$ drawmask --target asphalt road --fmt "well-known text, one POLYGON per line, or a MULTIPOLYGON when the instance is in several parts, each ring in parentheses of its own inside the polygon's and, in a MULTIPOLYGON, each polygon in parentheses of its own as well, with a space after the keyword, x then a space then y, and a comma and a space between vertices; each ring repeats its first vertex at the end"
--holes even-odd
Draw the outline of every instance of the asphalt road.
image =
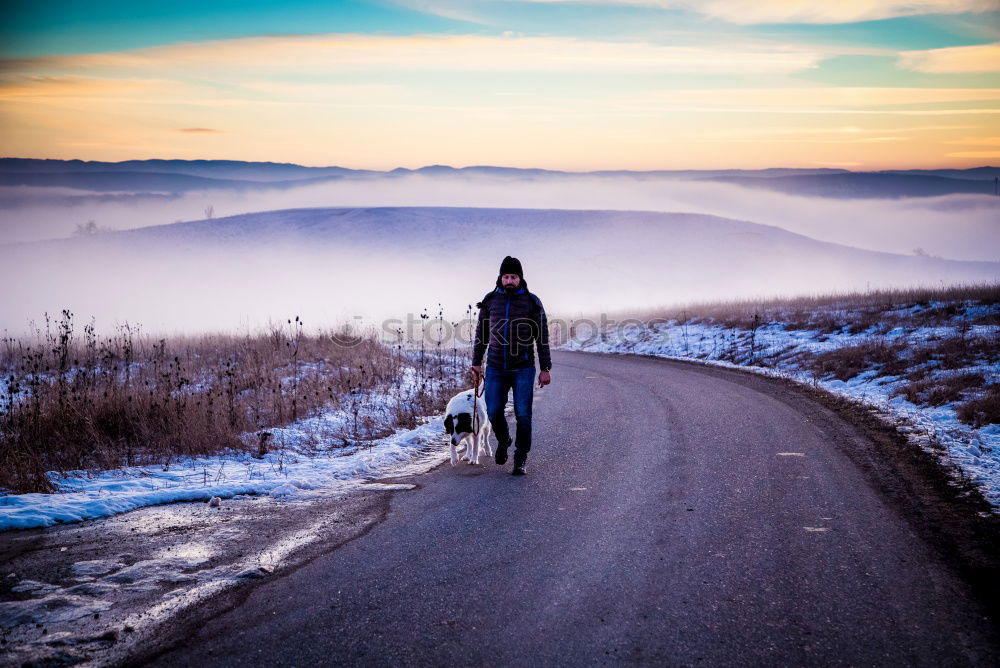
POLYGON ((534 446, 525 478, 510 476, 511 466, 444 466, 417 479, 420 489, 395 494, 386 518, 366 534, 281 577, 260 584, 233 609, 208 621, 192 620, 188 640, 155 659, 161 666, 332 665, 579 665, 632 663, 666 665, 997 665, 997 628, 964 581, 847 453, 866 444, 853 425, 779 383, 729 371, 645 358, 556 352, 552 385, 536 393, 534 446))

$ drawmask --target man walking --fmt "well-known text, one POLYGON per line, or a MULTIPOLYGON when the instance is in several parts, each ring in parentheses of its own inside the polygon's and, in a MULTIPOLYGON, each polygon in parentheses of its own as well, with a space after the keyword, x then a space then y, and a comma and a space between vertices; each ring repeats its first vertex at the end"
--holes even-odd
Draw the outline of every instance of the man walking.
POLYGON ((549 384, 551 364, 546 316, 541 302, 537 296, 528 291, 520 261, 508 255, 502 262, 495 288, 478 304, 480 308, 474 342, 472 370, 476 384, 483 375, 482 362, 488 347, 485 381, 486 409, 498 442, 495 457, 496 464, 503 465, 507 460, 507 451, 513 440, 515 446, 513 475, 524 475, 527 456, 531 446, 531 414, 535 368, 534 348, 537 344, 539 363, 539 388, 549 384), (516 440, 510 437, 504 410, 511 388, 513 392, 516 425, 516 440))

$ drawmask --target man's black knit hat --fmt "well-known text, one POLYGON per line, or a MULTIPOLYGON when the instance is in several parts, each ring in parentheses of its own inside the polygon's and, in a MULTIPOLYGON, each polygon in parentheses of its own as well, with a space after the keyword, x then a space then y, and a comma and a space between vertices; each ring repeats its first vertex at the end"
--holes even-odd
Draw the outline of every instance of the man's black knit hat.
POLYGON ((523 272, 521 264, 518 259, 511 256, 506 256, 500 265, 499 274, 501 276, 507 274, 517 274, 523 281, 523 272))

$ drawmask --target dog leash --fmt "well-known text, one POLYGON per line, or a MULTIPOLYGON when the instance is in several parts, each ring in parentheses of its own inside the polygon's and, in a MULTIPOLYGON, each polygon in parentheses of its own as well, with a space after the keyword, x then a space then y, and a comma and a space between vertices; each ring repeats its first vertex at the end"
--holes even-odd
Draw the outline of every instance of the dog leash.
MULTIPOLYGON (((473 429, 475 434, 479 435, 478 399, 485 393, 485 368, 481 380, 478 373, 473 373, 474 387, 473 422, 473 429), (480 393, 480 379, 482 383, 483 390, 480 393)), ((476 332, 473 323, 472 309, 470 304, 468 312, 469 313, 470 331, 472 339, 471 343, 475 346, 475 340, 476 332)), ((481 307, 481 303, 477 303, 477 306, 481 307)))
POLYGON ((480 381, 478 374, 474 373, 474 391, 473 420, 473 427, 474 433, 479 434, 479 427, 478 400, 485 393, 485 370, 481 384, 483 389, 480 392, 480 381))

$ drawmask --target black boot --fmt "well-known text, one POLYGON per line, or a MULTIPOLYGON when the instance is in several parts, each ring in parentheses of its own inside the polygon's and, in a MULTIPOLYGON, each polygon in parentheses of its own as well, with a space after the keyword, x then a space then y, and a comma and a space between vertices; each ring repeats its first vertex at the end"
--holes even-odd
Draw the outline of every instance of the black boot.
POLYGON ((514 467, 511 475, 526 475, 526 457, 519 457, 517 452, 515 453, 514 462, 514 467))
POLYGON ((500 444, 499 439, 496 452, 495 453, 495 462, 497 465, 501 465, 505 464, 508 458, 508 449, 514 440, 508 437, 506 444, 500 444))

